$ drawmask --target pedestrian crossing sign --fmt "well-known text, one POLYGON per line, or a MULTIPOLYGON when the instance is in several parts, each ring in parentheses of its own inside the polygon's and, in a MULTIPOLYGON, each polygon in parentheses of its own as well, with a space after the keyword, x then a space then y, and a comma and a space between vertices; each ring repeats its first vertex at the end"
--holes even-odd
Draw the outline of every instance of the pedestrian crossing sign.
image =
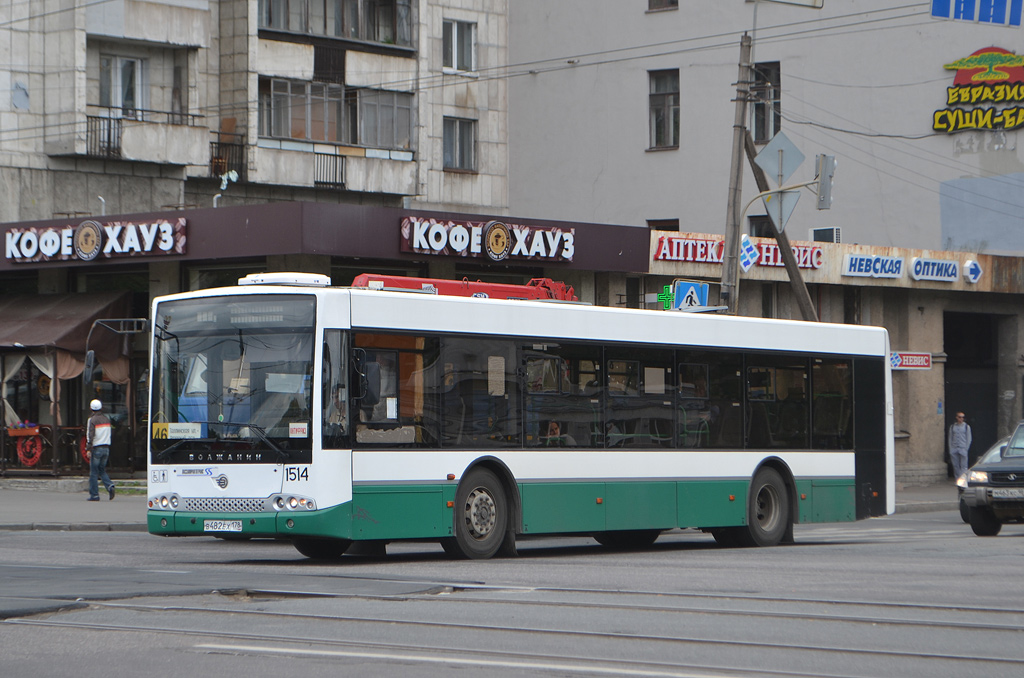
POLYGON ((675 281, 675 285, 673 307, 674 310, 708 306, 709 284, 705 283, 693 281, 675 281))

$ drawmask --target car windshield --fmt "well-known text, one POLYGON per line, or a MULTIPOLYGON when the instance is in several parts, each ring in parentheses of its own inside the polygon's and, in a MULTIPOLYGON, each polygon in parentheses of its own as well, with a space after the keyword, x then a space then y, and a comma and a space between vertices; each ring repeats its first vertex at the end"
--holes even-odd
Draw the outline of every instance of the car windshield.
POLYGON ((1020 424, 1017 428, 1010 440, 1002 456, 1004 457, 1024 457, 1024 424, 1020 424))
POLYGON ((1009 440, 1009 436, 1000 440, 987 450, 978 460, 975 464, 984 464, 999 460, 1001 455, 1002 450, 1007 444, 1009 440))

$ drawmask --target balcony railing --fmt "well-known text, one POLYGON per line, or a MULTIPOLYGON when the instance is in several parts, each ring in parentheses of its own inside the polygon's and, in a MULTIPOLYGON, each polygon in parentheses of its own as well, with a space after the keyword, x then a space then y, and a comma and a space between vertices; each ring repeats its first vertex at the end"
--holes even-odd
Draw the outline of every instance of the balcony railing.
POLYGON ((315 153, 315 167, 314 184, 317 187, 328 188, 344 188, 345 182, 345 156, 326 153, 315 153))
POLYGON ((122 135, 125 121, 159 124, 198 126, 204 116, 187 113, 100 106, 90 104, 87 108, 91 114, 86 115, 87 126, 86 135, 87 155, 106 158, 122 158, 122 135))
POLYGON ((240 134, 231 134, 221 132, 213 134, 215 140, 210 143, 210 177, 220 178, 229 171, 233 170, 238 173, 238 181, 244 181, 246 165, 244 137, 240 134))

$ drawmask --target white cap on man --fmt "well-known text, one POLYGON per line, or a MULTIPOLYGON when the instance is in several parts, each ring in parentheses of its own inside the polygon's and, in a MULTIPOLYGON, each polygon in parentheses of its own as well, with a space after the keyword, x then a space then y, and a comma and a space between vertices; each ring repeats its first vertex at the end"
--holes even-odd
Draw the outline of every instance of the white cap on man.
POLYGON ((102 409, 102 405, 101 401, 97 399, 93 399, 90 403, 90 407, 92 411, 98 411, 102 409))

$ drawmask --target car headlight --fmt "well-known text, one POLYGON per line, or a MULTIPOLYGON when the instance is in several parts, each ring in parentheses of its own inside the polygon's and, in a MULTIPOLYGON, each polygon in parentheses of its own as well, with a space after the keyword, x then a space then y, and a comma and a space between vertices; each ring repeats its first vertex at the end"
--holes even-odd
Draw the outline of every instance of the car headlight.
POLYGON ((989 478, 988 473, 984 471, 972 470, 969 473, 969 477, 968 479, 970 483, 983 484, 988 484, 989 478))
POLYGON ((963 489, 967 488, 968 484, 968 474, 969 473, 965 472, 958 477, 956 481, 957 487, 963 489))

